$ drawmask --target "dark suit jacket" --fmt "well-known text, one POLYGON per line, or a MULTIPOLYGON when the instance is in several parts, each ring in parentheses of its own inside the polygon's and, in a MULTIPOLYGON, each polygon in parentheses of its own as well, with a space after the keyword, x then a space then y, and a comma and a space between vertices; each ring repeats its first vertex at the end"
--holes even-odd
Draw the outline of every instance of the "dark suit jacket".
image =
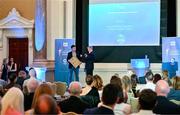
MULTIPOLYGON (((72 52, 73 51, 69 52, 67 57, 67 61, 72 58, 72 52)), ((81 58, 79 52, 76 52, 76 56, 81 62, 81 58)), ((69 64, 69 69, 73 67, 73 65, 72 64, 68 62, 69 64)), ((79 66, 78 67, 79 69, 79 66)))
POLYGON ((81 99, 75 96, 71 96, 70 98, 63 101, 58 104, 60 107, 62 112, 66 113, 67 112, 74 112, 80 114, 82 114, 83 113, 85 109, 89 108, 89 105, 84 102, 80 100, 81 99))
POLYGON ((154 108, 153 109, 153 113, 160 114, 179 114, 180 112, 180 106, 177 105, 172 102, 171 102, 165 97, 161 96, 157 96, 157 100, 154 108))
POLYGON ((88 52, 87 57, 84 57, 85 65, 85 69, 87 70, 90 69, 88 70, 93 70, 94 68, 94 66, 95 56, 93 52, 90 53, 89 54, 88 52))
POLYGON ((102 107, 97 107, 90 109, 86 109, 84 113, 84 115, 90 115, 99 114, 99 115, 103 114, 114 115, 114 113, 111 109, 101 106, 102 107))

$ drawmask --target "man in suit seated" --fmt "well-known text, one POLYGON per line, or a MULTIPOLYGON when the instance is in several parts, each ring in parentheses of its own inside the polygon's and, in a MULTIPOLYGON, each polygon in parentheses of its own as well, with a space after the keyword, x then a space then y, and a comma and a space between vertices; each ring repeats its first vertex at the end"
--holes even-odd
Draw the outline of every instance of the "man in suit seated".
POLYGON ((80 83, 76 81, 77 82, 71 82, 69 86, 69 89, 68 89, 71 96, 69 96, 71 97, 59 103, 59 105, 61 109, 61 111, 65 113, 68 112, 74 112, 80 114, 82 114, 86 108, 87 109, 89 106, 89 105, 81 100, 79 97, 82 91, 82 88, 80 83))
POLYGON ((114 115, 113 108, 114 110, 114 107, 118 100, 119 90, 118 92, 118 87, 116 85, 112 84, 110 84, 106 85, 103 89, 102 98, 102 105, 99 107, 97 107, 90 109, 85 110, 84 114, 86 115, 87 113, 87 115, 89 114, 93 115, 91 114, 105 114, 114 115))
POLYGON ((153 110, 154 113, 159 114, 179 114, 180 112, 180 106, 177 105, 172 102, 170 102, 167 98, 167 94, 168 94, 170 90, 169 86, 167 82, 163 80, 159 80, 156 84, 156 86, 155 90, 157 94, 157 98, 155 106, 153 110))

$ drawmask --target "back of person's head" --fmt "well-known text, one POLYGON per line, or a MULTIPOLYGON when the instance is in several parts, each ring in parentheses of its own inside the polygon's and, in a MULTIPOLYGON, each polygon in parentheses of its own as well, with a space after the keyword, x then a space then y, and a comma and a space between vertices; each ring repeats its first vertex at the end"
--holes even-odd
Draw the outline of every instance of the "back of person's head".
POLYGON ((156 102, 156 96, 157 96, 155 92, 150 89, 146 89, 142 90, 139 96, 139 102, 141 109, 146 110, 152 110, 156 102))
POLYGON ((168 70, 163 70, 162 72, 163 76, 162 74, 163 78, 163 79, 167 77, 168 77, 168 70))
POLYGON ((110 84, 114 84, 118 86, 118 87, 122 89, 122 83, 120 78, 114 75, 113 75, 110 80, 110 84))
POLYGON ((1 115, 5 115, 7 110, 10 109, 11 109, 15 110, 23 114, 24 110, 24 96, 22 92, 19 88, 11 87, 13 88, 10 88, 4 96, 1 101, 2 109, 1 111, 1 115))
POLYGON ((145 77, 147 80, 148 81, 153 81, 153 75, 152 71, 148 71, 145 75, 145 77))
POLYGON ((43 95, 41 95, 38 99, 35 105, 34 112, 34 114, 58 114, 59 112, 59 110, 56 102, 52 97, 52 96, 45 94, 43 95))
POLYGON ((68 91, 69 90, 70 95, 75 96, 79 96, 82 91, 82 87, 80 83, 81 82, 74 81, 70 83, 69 87, 68 91))
POLYGON ((169 94, 170 89, 168 83, 164 80, 159 80, 156 84, 155 90, 157 94, 157 96, 167 96, 168 92, 169 94))
POLYGON ((89 85, 91 85, 93 81, 93 76, 91 75, 87 75, 85 81, 86 79, 86 84, 89 85))
POLYGON ((176 76, 172 78, 172 85, 175 90, 180 90, 180 77, 176 76))
POLYGON ((112 76, 110 82, 110 84, 113 84, 117 86, 119 91, 119 99, 117 103, 120 103, 124 101, 123 91, 121 79, 120 78, 116 76, 112 76))
POLYGON ((8 58, 4 58, 3 60, 3 64, 7 64, 8 58))
POLYGON ((103 82, 102 78, 98 75, 97 74, 93 76, 93 86, 99 90, 102 90, 103 86, 103 82))
POLYGON ((107 84, 103 89, 102 96, 102 100, 103 104, 108 105, 112 105, 116 104, 116 103, 118 100, 119 93, 119 89, 118 89, 117 85, 111 84, 107 84))
POLYGON ((37 87, 37 88, 34 95, 32 104, 32 108, 36 107, 35 106, 35 104, 37 100, 40 96, 44 94, 49 94, 47 95, 53 96, 54 94, 53 90, 52 89, 48 84, 44 83, 43 83, 38 86, 40 87, 37 87))
POLYGON ((18 77, 26 78, 26 72, 24 70, 20 70, 18 73, 18 77))
POLYGON ((38 80, 34 79, 35 78, 30 78, 27 83, 27 88, 29 93, 35 92, 36 88, 40 85, 39 84, 38 80))
POLYGON ((12 84, 13 83, 14 83, 16 79, 16 77, 17 77, 15 73, 13 73, 9 75, 8 78, 12 84))
POLYGON ((136 87, 138 82, 137 79, 138 79, 136 74, 132 74, 130 78, 131 78, 131 81, 132 87, 136 87))
POLYGON ((125 76, 122 77, 122 86, 124 90, 129 91, 130 90, 132 86, 131 81, 129 77, 125 75, 125 76))
POLYGON ((50 85, 54 93, 54 96, 57 92, 57 87, 56 83, 51 83, 50 85))
POLYGON ((37 76, 36 71, 34 68, 30 68, 29 71, 29 76, 32 77, 36 78, 36 74, 37 76))
POLYGON ((161 75, 159 74, 155 74, 153 77, 153 83, 156 84, 160 79, 161 81, 161 75))

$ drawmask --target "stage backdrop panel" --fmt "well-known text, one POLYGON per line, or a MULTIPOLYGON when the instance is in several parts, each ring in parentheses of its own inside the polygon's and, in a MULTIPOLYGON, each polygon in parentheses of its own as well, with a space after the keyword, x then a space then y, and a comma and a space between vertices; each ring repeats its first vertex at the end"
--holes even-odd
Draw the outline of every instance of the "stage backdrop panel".
POLYGON ((73 39, 67 38, 69 39, 62 38, 64 39, 56 39, 55 42, 55 81, 60 81, 68 83, 67 82, 69 73, 68 64, 67 60, 66 59, 69 51, 71 51, 71 44, 72 46, 75 42, 75 40, 73 39))
POLYGON ((177 73, 179 74, 180 72, 180 37, 165 37, 163 38, 162 39, 162 63, 169 62, 171 62, 171 59, 174 58, 177 63, 178 61, 178 68, 179 68, 177 73))

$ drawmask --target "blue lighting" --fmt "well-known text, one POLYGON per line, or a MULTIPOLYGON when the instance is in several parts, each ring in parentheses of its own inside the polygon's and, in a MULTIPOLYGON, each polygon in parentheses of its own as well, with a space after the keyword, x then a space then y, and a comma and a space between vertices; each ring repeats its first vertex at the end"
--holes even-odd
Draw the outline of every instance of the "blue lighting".
MULTIPOLYGON (((47 68, 45 67, 32 67, 35 69, 37 76, 36 76, 38 80, 43 81, 45 81, 46 72, 47 68)), ((26 70, 29 71, 30 67, 26 67, 26 70)))
POLYGON ((39 51, 43 48, 45 41, 45 36, 46 38, 45 33, 46 35, 45 30, 45 14, 44 9, 41 3, 43 1, 41 0, 37 0, 37 5, 36 9, 37 8, 36 12, 35 23, 35 47, 37 51, 39 51))

